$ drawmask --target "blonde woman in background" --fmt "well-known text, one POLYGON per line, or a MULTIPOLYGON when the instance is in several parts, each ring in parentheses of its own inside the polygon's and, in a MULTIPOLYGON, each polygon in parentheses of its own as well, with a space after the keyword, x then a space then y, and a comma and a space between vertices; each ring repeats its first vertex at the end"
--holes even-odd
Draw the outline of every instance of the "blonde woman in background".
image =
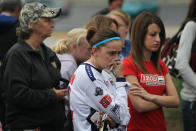
POLYGON ((90 50, 90 46, 86 39, 86 36, 87 30, 83 28, 76 28, 74 29, 73 29, 67 33, 67 38, 63 40, 58 41, 57 44, 51 49, 56 52, 59 59, 61 63, 61 72, 62 78, 67 79, 69 82, 73 74, 79 65, 81 63, 85 61, 89 58, 91 54, 90 50))
POLYGON ((131 42, 128 37, 128 39, 127 39, 129 32, 131 24, 131 19, 129 15, 125 12, 119 9, 117 10, 112 10, 109 14, 105 15, 107 16, 115 20, 116 20, 116 21, 118 24, 118 31, 120 35, 121 39, 123 43, 123 47, 121 52, 119 56, 119 59, 122 60, 130 54, 131 46, 131 42))
POLYGON ((56 54, 61 54, 61 55, 68 52, 69 49, 66 44, 67 40, 67 38, 63 39, 62 39, 58 41, 57 41, 56 45, 53 46, 52 49, 56 54))
MULTIPOLYGON (((90 57, 91 53, 90 48, 91 50, 90 45, 87 41, 86 38, 87 30, 83 28, 75 28, 68 32, 66 38, 58 41, 54 47, 52 47, 52 49, 57 55, 61 63, 61 75, 64 80, 64 83, 61 83, 61 88, 66 88, 69 81, 71 80, 72 76, 79 65, 81 63, 85 61, 90 57)), ((73 131, 72 117, 71 112, 69 106, 69 102, 66 96, 65 103, 65 107, 66 121, 64 125, 65 125, 66 131, 73 131)))

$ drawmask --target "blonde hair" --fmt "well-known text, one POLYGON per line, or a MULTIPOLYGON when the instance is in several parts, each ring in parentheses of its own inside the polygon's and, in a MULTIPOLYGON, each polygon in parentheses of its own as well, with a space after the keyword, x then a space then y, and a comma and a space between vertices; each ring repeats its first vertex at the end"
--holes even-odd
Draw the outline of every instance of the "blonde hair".
POLYGON ((72 46, 72 44, 74 44, 78 46, 80 45, 82 40, 85 39, 86 39, 87 30, 83 28, 76 28, 74 29, 73 29, 67 33, 66 38, 66 39, 59 40, 56 44, 56 45, 52 47, 52 49, 55 53, 60 54, 69 53, 72 46))
POLYGON ((58 41, 57 41, 56 45, 53 46, 52 49, 55 53, 59 54, 63 54, 69 52, 69 49, 67 43, 66 45, 67 41, 66 39, 62 39, 58 41))
POLYGON ((86 38, 87 30, 83 28, 74 28, 76 29, 72 29, 71 31, 67 33, 68 41, 68 45, 74 44, 73 43, 77 45, 77 46, 81 44, 81 40, 86 38))
POLYGON ((130 26, 131 24, 131 19, 130 15, 123 11, 124 10, 117 9, 115 10, 113 10, 106 15, 106 16, 110 17, 112 15, 118 16, 119 17, 124 21, 127 26, 130 26))

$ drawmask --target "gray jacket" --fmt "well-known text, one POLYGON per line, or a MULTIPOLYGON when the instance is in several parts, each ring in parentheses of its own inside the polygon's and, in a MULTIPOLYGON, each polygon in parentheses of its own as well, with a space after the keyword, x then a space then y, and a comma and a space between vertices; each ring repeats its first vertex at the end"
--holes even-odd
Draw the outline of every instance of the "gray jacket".
POLYGON ((196 37, 196 23, 193 21, 189 21, 185 26, 182 32, 179 44, 178 50, 176 63, 176 67, 179 71, 183 79, 183 88, 181 91, 181 96, 183 100, 192 101, 196 101, 196 74, 192 69, 189 64, 190 62, 192 46, 194 41, 196 37))

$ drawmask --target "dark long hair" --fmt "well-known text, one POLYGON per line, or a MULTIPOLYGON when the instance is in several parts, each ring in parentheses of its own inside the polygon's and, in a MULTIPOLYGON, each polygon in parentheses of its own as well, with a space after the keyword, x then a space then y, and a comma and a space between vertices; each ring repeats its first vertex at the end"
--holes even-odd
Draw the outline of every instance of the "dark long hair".
POLYGON ((165 30, 164 25, 160 18, 154 14, 149 12, 143 12, 139 14, 134 21, 133 26, 132 24, 131 39, 132 43, 132 47, 131 51, 132 57, 133 60, 136 65, 142 72, 147 73, 146 69, 143 62, 144 55, 143 52, 145 36, 146 36, 148 30, 148 26, 151 24, 157 24, 159 27, 161 31, 160 34, 161 44, 159 49, 158 50, 158 51, 152 53, 151 59, 156 69, 159 73, 161 73, 160 62, 159 63, 160 57, 161 46, 163 45, 163 44, 165 40, 165 30))

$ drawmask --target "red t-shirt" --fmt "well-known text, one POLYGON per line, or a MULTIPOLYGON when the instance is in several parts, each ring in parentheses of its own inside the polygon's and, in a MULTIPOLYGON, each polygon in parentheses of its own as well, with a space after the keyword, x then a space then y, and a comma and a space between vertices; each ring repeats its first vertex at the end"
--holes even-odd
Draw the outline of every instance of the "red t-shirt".
MULTIPOLYGON (((161 95, 162 95, 164 91, 166 86, 165 81, 165 75, 168 74, 168 70, 165 64, 162 60, 160 60, 161 70, 161 74, 158 73, 152 62, 153 61, 144 61, 145 66, 148 73, 148 74, 143 73, 140 69, 137 68, 132 59, 131 54, 130 56, 124 59, 123 62, 124 63, 123 70, 124 75, 133 75, 137 77, 140 85, 148 92, 152 94, 161 95)), ((127 127, 128 131, 166 131, 166 127, 164 115, 162 108, 157 109, 152 111, 141 113, 137 112, 132 105, 129 99, 128 98, 128 102, 131 118, 127 127)))

